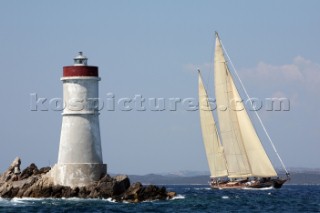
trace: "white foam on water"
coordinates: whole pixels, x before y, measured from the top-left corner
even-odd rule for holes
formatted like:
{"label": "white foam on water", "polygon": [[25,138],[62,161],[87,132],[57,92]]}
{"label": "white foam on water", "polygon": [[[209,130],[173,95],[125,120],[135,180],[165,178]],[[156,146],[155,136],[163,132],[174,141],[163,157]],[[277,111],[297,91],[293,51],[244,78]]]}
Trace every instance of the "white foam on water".
{"label": "white foam on water", "polygon": [[149,203],[150,202],[151,203],[159,201],[158,199],[156,200],[150,200],[142,201],[142,203]]}
{"label": "white foam on water", "polygon": [[19,198],[15,197],[10,200],[12,201],[18,201],[16,202],[23,201],[35,201],[50,200],[59,200],[62,198],[35,198],[25,197]]}
{"label": "white foam on water", "polygon": [[111,203],[117,203],[115,200],[110,197],[111,198],[102,199],[106,201],[107,201]]}
{"label": "white foam on water", "polygon": [[180,194],[178,194],[172,198],[170,199],[172,200],[185,199],[185,196]]}
{"label": "white foam on water", "polygon": [[12,198],[10,201],[10,202],[15,203],[25,203],[27,202],[24,202],[28,200],[24,198]]}
{"label": "white foam on water", "polygon": [[70,201],[85,201],[102,200],[99,198],[86,198],[72,197],[67,198],[63,197],[61,198],[53,198],[59,200],[61,200],[59,199]]}
{"label": "white foam on water", "polygon": [[84,200],[84,198],[72,197],[67,198],[65,197],[60,198],[63,200],[76,200],[74,201]]}
{"label": "white foam on water", "polygon": [[[130,202],[126,201],[118,202],[114,199],[110,198],[105,198],[107,199],[101,199],[103,200],[111,203],[115,203],[128,204],[133,204]],[[146,202],[151,202],[149,201],[143,201]]]}
{"label": "white foam on water", "polygon": [[251,188],[247,187],[249,188],[246,187],[242,189],[246,190],[257,190],[261,191],[274,189],[273,186],[269,186],[271,187],[257,188]]}
{"label": "white foam on water", "polygon": [[193,188],[196,190],[213,190],[209,187],[205,187],[203,188]]}
{"label": "white foam on water", "polygon": [[229,196],[222,196],[222,199],[229,199]]}
{"label": "white foam on water", "polygon": [[102,200],[98,198],[80,198],[76,197],[66,198],[65,197],[59,198],[35,198],[23,197],[21,198],[13,198],[8,202],[17,203],[31,203],[33,201],[58,201],[62,200],[71,201],[87,201],[98,200]]}

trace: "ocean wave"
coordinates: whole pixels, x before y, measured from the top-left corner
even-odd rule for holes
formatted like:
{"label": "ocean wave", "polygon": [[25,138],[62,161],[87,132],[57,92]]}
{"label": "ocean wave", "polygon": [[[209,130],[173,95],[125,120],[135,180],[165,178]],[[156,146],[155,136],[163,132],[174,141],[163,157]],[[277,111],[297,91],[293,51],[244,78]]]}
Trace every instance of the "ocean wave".
{"label": "ocean wave", "polygon": [[193,188],[196,190],[213,190],[209,187],[202,187],[200,188]]}
{"label": "ocean wave", "polygon": [[248,188],[250,187],[246,188],[246,187],[242,189],[247,190],[259,190],[257,191],[271,190],[275,188],[272,186],[269,187],[259,188]]}
{"label": "ocean wave", "polygon": [[105,201],[112,203],[117,203],[116,200],[115,200],[110,197],[111,198],[102,199]]}
{"label": "ocean wave", "polygon": [[101,201],[101,199],[97,198],[79,198],[75,197],[67,198],[35,198],[23,197],[21,198],[15,198],[9,199],[7,200],[8,204],[13,205],[30,205],[45,204],[58,205],[63,202],[68,202],[72,203],[77,202],[84,202]]}
{"label": "ocean wave", "polygon": [[63,199],[61,200],[74,201],[99,201],[103,199],[99,198],[87,198],[71,197],[67,198],[64,197],[60,198],[53,198],[59,200]]}
{"label": "ocean wave", "polygon": [[[111,198],[107,198],[102,200],[109,202],[110,203],[114,203],[129,204],[134,204],[134,202],[130,202],[126,201],[118,202],[115,200]],[[150,203],[157,202],[160,200],[144,200],[146,201],[142,201],[142,203]]]}
{"label": "ocean wave", "polygon": [[[24,201],[29,201],[32,199],[28,198],[13,198],[9,201],[12,203],[17,203],[22,204],[27,202]],[[33,198],[32,200],[34,200]]]}
{"label": "ocean wave", "polygon": [[23,197],[21,198],[15,197],[10,200],[15,202],[23,201],[39,201],[47,199],[55,199],[53,198],[37,198]]}
{"label": "ocean wave", "polygon": [[8,199],[0,197],[0,202],[4,202],[8,200]]}
{"label": "ocean wave", "polygon": [[0,197],[0,204],[5,203],[9,203],[11,201],[9,199],[3,198]]}
{"label": "ocean wave", "polygon": [[180,194],[177,194],[177,195],[171,198],[171,200],[174,200],[185,199],[185,196]]}
{"label": "ocean wave", "polygon": [[[64,212],[70,210],[74,212],[91,212],[95,211],[104,212],[155,212],[160,209],[162,213],[178,211],[182,212],[191,213],[197,210],[202,212],[209,209],[215,209],[219,212],[248,212],[252,211],[252,205],[245,205],[249,202],[254,201],[254,205],[256,209],[264,209],[267,205],[269,210],[277,212],[297,212],[302,209],[305,212],[319,212],[320,196],[320,187],[310,186],[286,186],[279,190],[274,189],[265,191],[232,190],[218,191],[205,190],[206,186],[188,186],[189,190],[185,190],[185,187],[178,186],[171,191],[177,191],[177,195],[171,200],[161,201],[155,201],[147,203],[131,203],[127,204],[123,203],[118,203],[110,198],[97,200],[77,198],[68,198],[64,199],[56,198],[13,198],[15,199],[0,198],[0,212]],[[199,191],[194,189],[199,187]],[[195,206],[195,208],[189,208]]]}

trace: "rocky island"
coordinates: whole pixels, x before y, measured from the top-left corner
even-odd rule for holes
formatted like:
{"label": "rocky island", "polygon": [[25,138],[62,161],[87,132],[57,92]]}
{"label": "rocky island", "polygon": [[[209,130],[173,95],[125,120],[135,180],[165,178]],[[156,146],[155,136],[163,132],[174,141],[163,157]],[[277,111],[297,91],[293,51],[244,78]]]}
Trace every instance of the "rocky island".
{"label": "rocky island", "polygon": [[21,160],[17,157],[8,168],[0,177],[0,197],[10,199],[16,197],[20,198],[24,197],[35,198],[69,198],[73,197],[84,198],[110,198],[117,202],[130,202],[134,203],[143,201],[158,200],[164,200],[173,198],[176,194],[175,192],[168,192],[165,187],[160,187],[153,185],[144,186],[139,182],[131,184],[127,175],[121,175],[113,177],[106,175],[102,176],[98,181],[93,182],[87,186],[70,188],[69,186],[55,185],[52,180],[50,174],[51,167],[44,167],[39,169],[34,163],[31,164],[21,172],[20,171]]}

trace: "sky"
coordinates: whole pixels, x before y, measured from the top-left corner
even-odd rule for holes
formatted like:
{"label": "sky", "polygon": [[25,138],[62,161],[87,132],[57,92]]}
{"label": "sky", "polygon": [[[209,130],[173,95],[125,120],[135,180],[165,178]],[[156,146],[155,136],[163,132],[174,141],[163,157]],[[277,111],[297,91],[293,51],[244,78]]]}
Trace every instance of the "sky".
{"label": "sky", "polygon": [[[320,27],[320,1],[275,0],[247,1],[182,0],[92,1],[24,1],[8,0],[0,2],[0,92],[2,100],[0,106],[1,119],[0,138],[0,172],[4,171],[17,155],[22,159],[22,168],[33,162],[40,167],[54,165],[57,161],[62,117],[60,112],[47,103],[33,111],[33,97],[51,99],[62,98],[62,66],[73,65],[73,58],[81,50],[89,59],[88,64],[98,66],[101,79],[99,87],[100,98],[105,105],[113,96],[116,103],[114,112],[105,106],[100,111],[100,124],[103,158],[108,167],[108,172],[126,174],[173,173],[180,171],[209,171],[203,144],[198,111],[188,107],[188,100],[198,100],[198,78],[196,69],[200,67],[210,97],[214,98],[213,79],[214,32],[218,31],[224,45],[250,96],[259,99],[264,104],[271,98],[287,98],[290,102],[290,110],[267,110],[263,106],[259,113],[281,157],[288,168],[298,167],[319,168],[320,133],[319,128],[320,112],[318,108],[320,104]],[[133,99],[135,97],[145,97],[146,111],[138,110],[134,105],[130,111],[121,105],[123,98]],[[265,137],[261,135],[261,139],[274,165],[280,168],[280,164]],[[165,100],[165,109],[157,112],[152,106],[154,98]],[[177,98],[183,100],[172,107],[170,100]],[[45,112],[41,107],[48,108]],[[264,133],[258,129],[259,134]]]}

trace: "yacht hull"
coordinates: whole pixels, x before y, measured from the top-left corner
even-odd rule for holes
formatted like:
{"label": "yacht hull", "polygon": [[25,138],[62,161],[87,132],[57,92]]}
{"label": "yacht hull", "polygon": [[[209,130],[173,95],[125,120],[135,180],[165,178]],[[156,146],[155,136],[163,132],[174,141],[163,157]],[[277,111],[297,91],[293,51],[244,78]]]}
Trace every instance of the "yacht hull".
{"label": "yacht hull", "polygon": [[216,182],[210,184],[211,188],[214,189],[269,189],[274,188],[278,189],[282,187],[282,185],[288,180],[286,179],[270,179],[272,180],[262,182],[258,181],[254,182],[250,182],[242,181],[236,182],[238,181],[232,182],[233,181],[220,182],[216,183]]}

